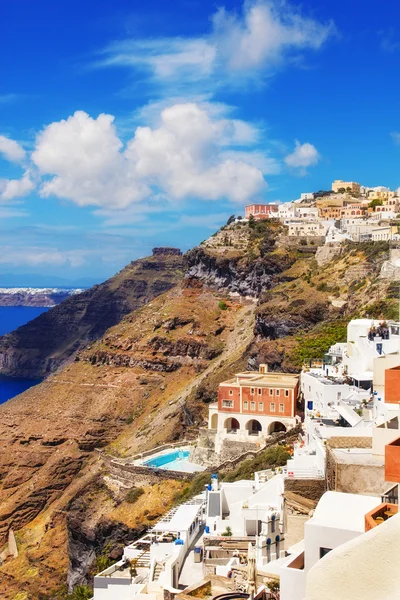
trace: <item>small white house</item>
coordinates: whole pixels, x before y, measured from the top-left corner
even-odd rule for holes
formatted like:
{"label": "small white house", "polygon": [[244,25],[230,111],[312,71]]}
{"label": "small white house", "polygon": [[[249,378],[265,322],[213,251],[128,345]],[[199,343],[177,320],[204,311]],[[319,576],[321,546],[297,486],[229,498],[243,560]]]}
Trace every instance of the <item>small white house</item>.
{"label": "small white house", "polygon": [[365,515],[372,510],[380,503],[380,499],[376,497],[342,493],[329,491],[322,496],[315,510],[314,516],[305,523],[304,536],[304,545],[290,556],[280,570],[280,600],[304,600],[305,596],[307,573],[322,558],[334,549],[365,533]]}

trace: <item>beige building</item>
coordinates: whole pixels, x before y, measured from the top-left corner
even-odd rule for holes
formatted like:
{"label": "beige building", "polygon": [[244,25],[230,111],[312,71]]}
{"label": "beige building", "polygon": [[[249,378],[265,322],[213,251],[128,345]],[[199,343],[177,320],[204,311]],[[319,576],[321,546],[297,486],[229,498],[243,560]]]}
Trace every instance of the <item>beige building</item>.
{"label": "beige building", "polygon": [[332,189],[334,192],[338,192],[342,188],[348,191],[356,193],[360,193],[360,184],[355,182],[351,182],[340,180],[335,180],[332,184]]}
{"label": "beige building", "polygon": [[291,237],[312,237],[325,236],[327,229],[327,225],[319,221],[310,221],[301,220],[292,222],[288,225],[289,229],[288,234]]}

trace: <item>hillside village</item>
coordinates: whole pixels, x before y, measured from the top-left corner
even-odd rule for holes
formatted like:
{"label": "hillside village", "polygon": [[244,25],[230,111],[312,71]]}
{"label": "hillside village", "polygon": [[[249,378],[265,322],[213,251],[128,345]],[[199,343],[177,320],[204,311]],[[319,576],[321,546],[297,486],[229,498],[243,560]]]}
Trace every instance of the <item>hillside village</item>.
{"label": "hillside village", "polygon": [[251,218],[258,220],[268,218],[277,218],[288,227],[288,235],[310,240],[320,244],[328,244],[342,241],[347,239],[355,242],[399,240],[400,199],[397,191],[391,191],[388,187],[381,186],[370,188],[362,186],[358,183],[337,180],[332,183],[332,189],[328,191],[321,190],[315,193],[302,193],[299,199],[289,202],[278,204],[252,204],[245,207],[245,220]]}
{"label": "hillside village", "polygon": [[[16,589],[28,590],[32,579],[42,598],[81,598],[97,600],[172,600],[255,598],[259,600],[395,600],[400,581],[395,557],[400,550],[400,517],[398,510],[400,475],[400,330],[397,273],[397,194],[383,188],[366,189],[353,182],[336,181],[331,191],[305,195],[290,204],[249,204],[243,218],[235,218],[187,255],[184,280],[141,306],[76,355],[75,360],[11,405],[5,421],[13,432],[14,414],[30,415],[12,442],[21,445],[19,461],[27,461],[23,477],[11,467],[1,492],[9,494],[0,522],[9,539],[1,553],[0,575],[7,574],[12,598]],[[61,537],[67,512],[68,543],[58,548],[64,562],[68,551],[68,595],[53,595],[30,573],[49,535]],[[35,436],[35,419],[46,417],[56,397],[64,398],[58,429],[43,436]],[[50,472],[56,491],[46,481],[46,461],[71,462],[71,445],[77,465],[59,479],[52,463]],[[35,505],[39,480],[46,483],[46,504]],[[176,249],[161,249],[167,260],[181,258]],[[45,454],[40,466],[30,477],[29,464]],[[58,576],[52,563],[45,557],[43,568]],[[112,516],[98,533],[103,513]],[[81,415],[93,415],[86,424]]]}
{"label": "hillside village", "polygon": [[[387,589],[400,590],[400,577],[382,549],[390,546],[392,554],[400,550],[400,516],[398,510],[400,475],[400,321],[357,317],[347,322],[347,341],[338,340],[326,349],[323,359],[309,360],[297,374],[270,371],[267,364],[259,364],[258,371],[242,371],[219,384],[217,402],[209,404],[208,428],[202,428],[196,441],[174,450],[176,456],[169,466],[171,448],[161,448],[136,459],[134,469],[156,468],[157,472],[179,465],[193,475],[206,469],[203,491],[165,516],[140,540],[125,548],[123,559],[94,578],[94,600],[184,598],[248,598],[291,600],[338,600],[362,598],[396,598],[382,590],[382,579],[390,581]],[[230,221],[237,224],[277,218],[287,229],[287,235],[319,247],[337,248],[343,242],[390,242],[399,240],[398,221],[400,206],[397,193],[381,187],[370,189],[353,182],[334,181],[332,191],[301,195],[299,200],[283,204],[253,204],[246,207],[245,217]],[[243,460],[263,455],[277,443],[290,454],[282,466],[257,470],[253,477],[219,481],[218,471],[226,469],[226,460],[240,466]],[[221,234],[207,242],[209,248],[221,244]],[[112,469],[127,468],[126,461],[115,460]],[[385,264],[380,277],[394,277]],[[234,245],[240,247],[240,230]]]}

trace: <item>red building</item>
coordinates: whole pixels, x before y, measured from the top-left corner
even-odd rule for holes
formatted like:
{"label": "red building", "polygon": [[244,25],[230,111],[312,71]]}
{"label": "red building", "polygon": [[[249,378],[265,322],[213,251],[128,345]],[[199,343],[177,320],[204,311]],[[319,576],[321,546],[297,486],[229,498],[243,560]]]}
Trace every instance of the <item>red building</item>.
{"label": "red building", "polygon": [[283,431],[296,425],[296,405],[299,387],[299,376],[291,374],[268,372],[266,365],[260,365],[260,372],[245,372],[237,374],[234,378],[220,384],[218,392],[218,403],[210,407],[209,428],[232,435],[238,435],[242,438],[250,435],[267,436],[276,431]]}
{"label": "red building", "polygon": [[259,220],[266,219],[275,214],[273,213],[278,213],[278,206],[274,204],[250,204],[245,207],[245,218],[248,220],[251,214],[254,218],[254,219]]}

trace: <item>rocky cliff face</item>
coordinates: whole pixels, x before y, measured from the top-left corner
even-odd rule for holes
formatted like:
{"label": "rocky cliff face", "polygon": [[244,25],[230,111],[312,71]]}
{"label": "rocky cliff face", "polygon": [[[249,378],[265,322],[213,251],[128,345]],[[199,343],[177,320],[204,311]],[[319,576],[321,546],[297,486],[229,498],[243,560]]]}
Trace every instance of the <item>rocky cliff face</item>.
{"label": "rocky cliff face", "polygon": [[39,378],[44,377],[72,359],[77,352],[88,344],[100,338],[108,328],[121,321],[123,316],[145,304],[155,297],[173,287],[182,277],[184,263],[179,250],[170,249],[158,250],[154,256],[133,262],[115,276],[104,283],[72,297],[13,332],[0,338],[0,373],[14,376]]}
{"label": "rocky cliff face", "polygon": [[[372,247],[352,248],[334,261],[318,267],[314,256],[298,252],[295,247],[288,250],[279,242],[280,226],[272,223],[252,231],[246,226],[224,230],[188,255],[187,277],[181,283],[182,257],[163,253],[133,264],[102,286],[93,289],[83,304],[47,314],[57,316],[57,325],[49,318],[43,333],[37,323],[27,338],[18,331],[8,339],[21,340],[21,346],[10,344],[9,355],[2,339],[0,349],[16,370],[21,363],[50,366],[52,361],[76,358],[37,386],[0,407],[0,541],[4,540],[10,527],[16,530],[20,556],[0,566],[0,587],[4,600],[13,600],[18,593],[26,591],[26,598],[64,598],[52,592],[68,579],[71,585],[88,582],[99,560],[109,556],[115,559],[119,545],[169,508],[185,485],[178,481],[136,481],[145,492],[133,506],[126,499],[127,489],[110,479],[94,448],[102,447],[115,456],[127,457],[166,442],[195,436],[207,413],[207,403],[213,400],[219,383],[247,365],[254,370],[261,361],[276,370],[297,371],[306,357],[318,357],[345,332],[345,321],[354,314],[387,317],[391,307],[388,284],[378,278],[380,265]],[[68,328],[68,317],[75,325],[63,338],[66,346],[54,346],[51,338],[61,321]],[[113,322],[117,310],[121,322],[106,330],[106,323]],[[348,281],[345,274],[356,273],[357,280]],[[116,547],[107,550],[107,536]],[[170,287],[178,280],[174,288],[162,294],[164,286]],[[358,269],[369,261],[372,268]],[[51,346],[47,352],[43,339]],[[134,308],[126,314],[128,304]]]}

